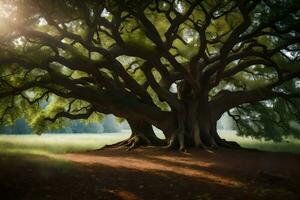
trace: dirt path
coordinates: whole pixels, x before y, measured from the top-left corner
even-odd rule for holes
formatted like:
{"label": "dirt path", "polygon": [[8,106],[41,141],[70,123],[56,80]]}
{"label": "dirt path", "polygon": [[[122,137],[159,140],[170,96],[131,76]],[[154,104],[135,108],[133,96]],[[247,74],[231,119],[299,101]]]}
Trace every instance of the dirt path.
{"label": "dirt path", "polygon": [[127,200],[152,199],[206,200],[217,199],[286,199],[300,199],[300,155],[281,153],[273,153],[238,151],[219,151],[213,152],[193,151],[189,154],[184,154],[162,150],[148,148],[127,152],[121,151],[103,150],[98,152],[63,154],[55,157],[68,162],[54,164],[52,159],[41,157],[28,157],[16,160],[12,157],[6,159],[0,158],[0,185],[8,199],[120,199]]}

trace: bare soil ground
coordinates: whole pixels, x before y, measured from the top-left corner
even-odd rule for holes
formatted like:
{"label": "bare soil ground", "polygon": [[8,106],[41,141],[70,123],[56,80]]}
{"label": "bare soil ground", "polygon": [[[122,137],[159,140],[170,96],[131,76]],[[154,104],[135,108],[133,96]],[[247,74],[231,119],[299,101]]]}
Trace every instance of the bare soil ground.
{"label": "bare soil ground", "polygon": [[151,148],[142,148],[133,151],[103,150],[95,152],[77,153],[55,155],[55,159],[43,156],[31,155],[22,156],[4,155],[0,157],[0,199],[74,199],[78,200],[91,199],[110,199],[133,200],[147,199],[152,200],[171,200],[175,199],[182,200],[233,200],[238,199],[295,200],[300,199],[300,154],[274,153],[247,151],[220,150],[213,152],[208,152],[196,150],[186,154]]}

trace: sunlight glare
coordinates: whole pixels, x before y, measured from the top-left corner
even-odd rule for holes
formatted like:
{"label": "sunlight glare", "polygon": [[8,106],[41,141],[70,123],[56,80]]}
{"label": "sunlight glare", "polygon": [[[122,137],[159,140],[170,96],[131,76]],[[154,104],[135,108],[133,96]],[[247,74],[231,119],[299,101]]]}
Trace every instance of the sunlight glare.
{"label": "sunlight glare", "polygon": [[3,1],[0,1],[0,35],[2,34],[6,34],[4,33],[9,31],[8,23],[9,24],[10,24],[9,21],[11,22],[12,21],[16,22],[17,21],[16,16],[13,16],[13,12],[17,9],[16,8],[14,5],[7,3]]}

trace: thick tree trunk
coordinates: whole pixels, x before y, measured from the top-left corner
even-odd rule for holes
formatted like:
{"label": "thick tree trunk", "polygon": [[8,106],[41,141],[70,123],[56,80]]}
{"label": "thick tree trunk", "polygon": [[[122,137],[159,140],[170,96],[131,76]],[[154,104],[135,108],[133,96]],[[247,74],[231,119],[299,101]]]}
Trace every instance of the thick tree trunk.
{"label": "thick tree trunk", "polygon": [[142,146],[165,146],[168,148],[182,151],[186,151],[187,148],[196,148],[209,149],[221,147],[224,148],[241,148],[236,142],[229,142],[221,138],[217,132],[217,121],[220,117],[217,111],[219,109],[210,107],[208,96],[208,90],[204,88],[195,94],[189,86],[183,83],[178,90],[179,98],[182,104],[182,110],[173,111],[174,119],[165,119],[156,124],[164,124],[167,129],[163,130],[167,140],[162,140],[156,137],[151,124],[143,120],[131,119],[127,119],[132,131],[131,136],[125,140],[110,146],[111,147],[124,147],[129,150]]}
{"label": "thick tree trunk", "polygon": [[208,92],[205,88],[195,94],[190,86],[183,81],[178,88],[178,94],[184,108],[176,113],[177,117],[177,127],[172,136],[169,140],[169,147],[174,148],[179,148],[179,150],[184,150],[190,147],[196,147],[205,149],[217,146],[212,132],[213,128],[213,124],[211,112],[209,108],[208,96]]}
{"label": "thick tree trunk", "polygon": [[186,112],[178,113],[178,125],[172,135],[169,139],[169,148],[178,149],[182,151],[186,151],[184,149],[193,147],[205,149],[212,148],[217,146],[216,140],[216,127],[214,127],[215,122],[212,119],[209,111],[199,106],[199,102],[194,104],[190,104],[190,107],[186,109]]}
{"label": "thick tree trunk", "polygon": [[184,150],[187,148],[197,148],[208,149],[220,147],[231,148],[241,148],[238,144],[234,142],[229,142],[221,138],[217,132],[217,121],[220,117],[215,115],[215,110],[209,104],[208,94],[208,90],[204,86],[201,91],[199,91],[195,94],[192,90],[186,83],[183,83],[179,86],[178,91],[179,97],[184,105],[184,109],[176,114],[177,116],[177,127],[168,141],[169,143],[168,147],[175,149]]}
{"label": "thick tree trunk", "polygon": [[135,120],[128,120],[128,122],[132,131],[131,137],[130,138],[135,140],[139,145],[148,145],[161,146],[165,144],[165,141],[161,139],[158,138],[155,134],[153,130],[152,125],[143,121]]}
{"label": "thick tree trunk", "polygon": [[197,109],[193,108],[189,113],[191,114],[186,118],[185,124],[189,124],[186,127],[185,143],[186,147],[194,147],[206,149],[221,148],[227,148],[240,149],[241,147],[235,142],[227,141],[219,136],[217,129],[217,118],[214,118],[214,115],[212,114],[213,110],[209,109],[208,104],[198,104]]}
{"label": "thick tree trunk", "polygon": [[205,149],[207,148],[214,147],[216,144],[212,133],[213,125],[211,111],[209,108],[208,94],[208,90],[203,86],[200,91],[194,92],[190,87],[186,87],[184,92],[181,97],[184,103],[185,107],[187,111],[187,115],[185,119],[186,129],[186,136],[188,142],[187,145],[188,146],[196,147]]}
{"label": "thick tree trunk", "polygon": [[140,146],[162,146],[166,145],[166,141],[161,139],[156,136],[153,130],[152,125],[144,121],[128,119],[128,122],[132,132],[130,137],[129,138],[125,140],[112,145],[108,145],[104,147],[109,147],[126,148],[127,150],[131,150]]}

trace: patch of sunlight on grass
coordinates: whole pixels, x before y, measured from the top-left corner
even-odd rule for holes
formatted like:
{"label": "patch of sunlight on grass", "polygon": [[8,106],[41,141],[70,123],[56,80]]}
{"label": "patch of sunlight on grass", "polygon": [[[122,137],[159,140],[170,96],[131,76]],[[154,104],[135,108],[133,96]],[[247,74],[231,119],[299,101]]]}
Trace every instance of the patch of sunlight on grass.
{"label": "patch of sunlight on grass", "polygon": [[220,136],[225,139],[230,141],[234,141],[238,143],[243,147],[248,148],[253,148],[266,151],[277,152],[285,152],[300,153],[300,141],[299,139],[291,138],[287,138],[287,141],[279,142],[268,141],[255,139],[248,137],[241,137],[236,135],[236,131],[228,130],[219,130]]}
{"label": "patch of sunlight on grass", "polygon": [[12,153],[21,154],[19,153],[28,154],[39,154],[39,155],[47,153],[58,153],[79,152],[96,149],[100,148],[107,144],[111,144],[127,138],[129,137],[129,133],[111,133],[109,134],[44,134],[40,136],[36,135],[0,135],[0,152],[7,153]]}
{"label": "patch of sunlight on grass", "polygon": [[[0,153],[11,154],[19,154],[44,155],[50,157],[51,155],[65,153],[76,152],[80,152],[97,149],[102,147],[107,144],[111,144],[120,141],[129,137],[130,135],[129,131],[120,133],[98,134],[44,134],[40,136],[36,135],[0,135]],[[276,143],[269,141],[258,140],[249,138],[241,137],[236,136],[236,132],[233,131],[219,130],[220,135],[225,139],[238,142],[242,146],[248,148],[254,148],[267,151],[282,152],[289,152],[300,153],[300,140],[290,138],[288,143],[286,142]],[[159,132],[158,135],[162,135]]]}

